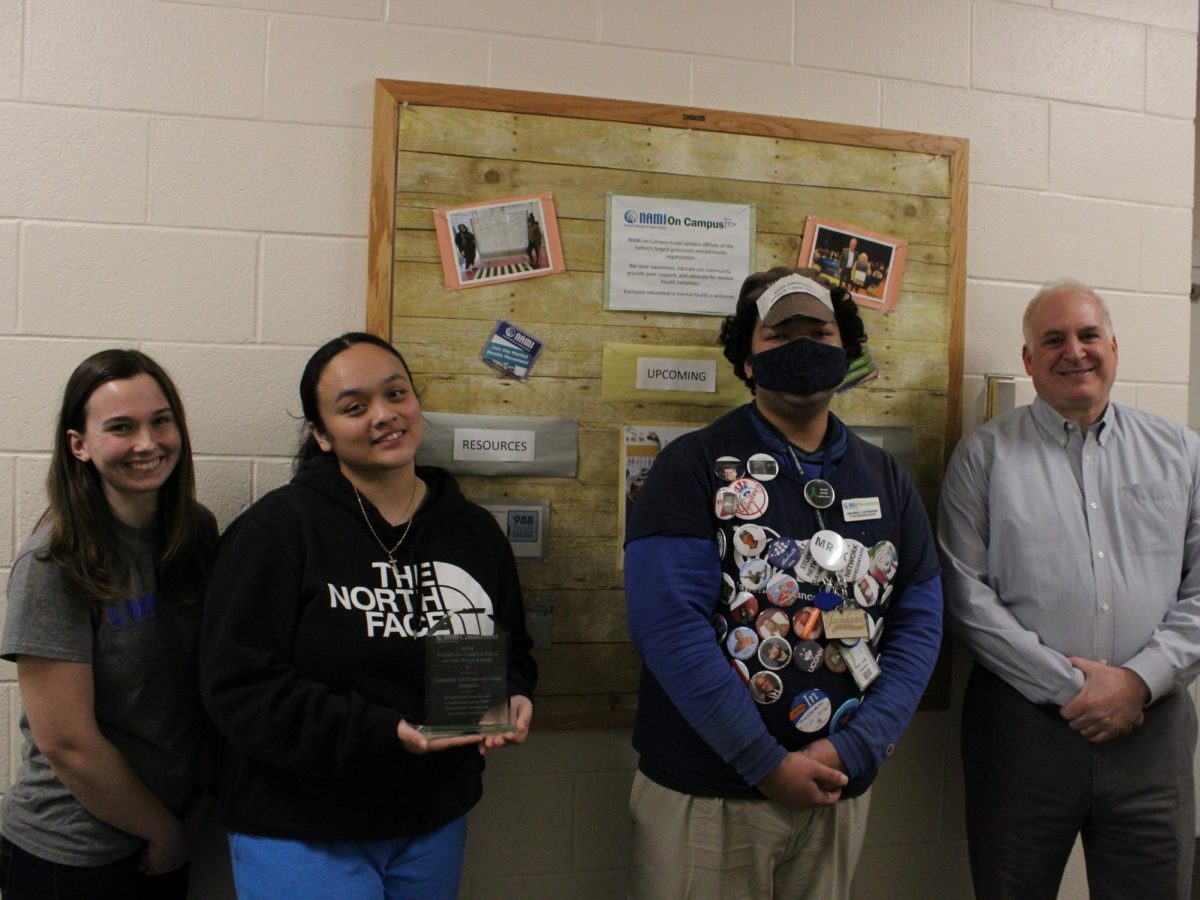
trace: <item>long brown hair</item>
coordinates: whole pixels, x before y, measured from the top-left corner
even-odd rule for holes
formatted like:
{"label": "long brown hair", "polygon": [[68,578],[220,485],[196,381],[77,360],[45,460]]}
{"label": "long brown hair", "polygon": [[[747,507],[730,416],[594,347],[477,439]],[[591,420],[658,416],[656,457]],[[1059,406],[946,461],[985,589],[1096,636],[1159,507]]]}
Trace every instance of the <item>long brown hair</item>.
{"label": "long brown hair", "polygon": [[94,465],[77,459],[70,449],[68,431],[85,432],[87,404],[95,390],[107,382],[148,374],[158,383],[174,415],[180,435],[180,452],[175,468],[159,491],[155,526],[158,538],[157,590],[162,599],[200,600],[216,542],[216,525],[210,513],[196,502],[193,460],[183,403],[170,377],[152,358],[134,349],[108,349],[92,355],[79,364],[67,382],[58,419],[47,485],[48,506],[38,523],[51,526],[51,541],[44,557],[62,567],[68,586],[95,604],[127,601],[127,563],[115,528],[115,516],[105,496],[99,474]]}

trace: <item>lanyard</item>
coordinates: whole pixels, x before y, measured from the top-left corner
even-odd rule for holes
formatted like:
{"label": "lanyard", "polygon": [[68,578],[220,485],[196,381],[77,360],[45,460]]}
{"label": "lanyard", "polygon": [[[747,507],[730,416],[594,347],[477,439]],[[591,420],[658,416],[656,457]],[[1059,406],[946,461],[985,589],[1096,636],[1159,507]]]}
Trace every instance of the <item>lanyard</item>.
{"label": "lanyard", "polygon": [[[833,504],[833,492],[828,480],[831,474],[830,447],[831,442],[826,441],[822,452],[821,477],[808,479],[805,483],[803,491],[806,502],[813,511],[818,531],[825,531],[826,527],[821,510]],[[807,477],[807,472],[797,456],[791,442],[786,442],[786,448],[799,474],[803,477]],[[829,501],[820,506],[813,497],[827,496]]]}

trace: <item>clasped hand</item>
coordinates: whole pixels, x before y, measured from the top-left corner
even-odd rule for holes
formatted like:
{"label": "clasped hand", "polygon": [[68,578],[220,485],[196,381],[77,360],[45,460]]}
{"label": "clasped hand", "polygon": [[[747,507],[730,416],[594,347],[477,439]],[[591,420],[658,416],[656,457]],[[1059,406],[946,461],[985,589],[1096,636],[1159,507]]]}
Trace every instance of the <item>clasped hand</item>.
{"label": "clasped hand", "polygon": [[1084,686],[1073,698],[1060,708],[1060,714],[1068,721],[1071,728],[1093,743],[1102,743],[1127,734],[1144,722],[1143,710],[1149,699],[1149,690],[1140,677],[1130,669],[1112,666],[1093,660],[1070,656],[1067,660],[1084,674]]}

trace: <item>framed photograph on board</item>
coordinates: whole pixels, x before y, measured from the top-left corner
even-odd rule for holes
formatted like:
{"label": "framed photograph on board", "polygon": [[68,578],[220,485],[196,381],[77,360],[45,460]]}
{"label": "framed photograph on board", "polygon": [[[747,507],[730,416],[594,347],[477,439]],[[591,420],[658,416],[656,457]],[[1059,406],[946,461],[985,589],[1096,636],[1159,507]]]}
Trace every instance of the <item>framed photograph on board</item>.
{"label": "framed photograph on board", "polygon": [[455,290],[493,283],[537,277],[565,272],[560,239],[551,193],[510,197],[489,202],[434,208],[433,213],[446,289]]}
{"label": "framed photograph on board", "polygon": [[814,216],[807,216],[798,266],[816,268],[821,279],[829,285],[846,289],[860,306],[886,312],[894,308],[898,298],[908,246],[907,241]]}

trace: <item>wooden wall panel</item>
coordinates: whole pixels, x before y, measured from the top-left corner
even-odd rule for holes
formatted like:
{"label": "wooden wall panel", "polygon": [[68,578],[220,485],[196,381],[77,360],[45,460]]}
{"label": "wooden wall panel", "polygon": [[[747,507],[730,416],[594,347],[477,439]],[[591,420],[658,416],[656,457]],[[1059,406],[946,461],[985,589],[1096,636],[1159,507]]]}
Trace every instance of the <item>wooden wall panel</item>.
{"label": "wooden wall panel", "polygon": [[[884,376],[837,398],[834,410],[850,424],[911,428],[918,452],[913,474],[928,508],[934,505],[946,456],[958,437],[965,279],[967,144],[959,139],[703,109],[410,82],[381,81],[377,83],[367,329],[390,339],[410,361],[426,410],[509,415],[563,415],[579,419],[579,471],[574,479],[460,477],[465,492],[474,499],[548,500],[551,505],[549,559],[520,562],[527,603],[553,605],[554,644],[539,655],[538,723],[568,727],[627,724],[635,710],[638,661],[627,638],[617,536],[622,425],[646,423],[705,424],[724,410],[683,404],[612,403],[601,397],[602,346],[606,343],[716,345],[717,317],[604,310],[603,291],[606,194],[613,193],[755,204],[757,269],[797,263],[806,216],[816,215],[901,238],[910,244],[898,307],[890,317],[864,310],[872,350]],[[444,290],[432,209],[545,191],[553,193],[567,273],[451,292]],[[477,356],[496,319],[506,317],[547,344],[527,384],[498,377]],[[925,700],[942,706],[948,700],[948,667],[942,666]]]}

